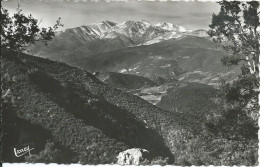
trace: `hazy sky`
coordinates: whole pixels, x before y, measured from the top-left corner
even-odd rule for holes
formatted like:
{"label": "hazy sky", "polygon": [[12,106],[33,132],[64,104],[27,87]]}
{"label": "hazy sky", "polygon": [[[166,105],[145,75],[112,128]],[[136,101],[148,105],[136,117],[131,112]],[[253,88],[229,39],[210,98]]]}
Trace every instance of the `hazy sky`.
{"label": "hazy sky", "polygon": [[[42,25],[49,26],[54,24],[58,17],[61,17],[65,28],[69,28],[96,23],[107,20],[120,23],[129,20],[145,20],[152,23],[168,22],[184,26],[191,29],[207,29],[211,19],[212,12],[218,12],[219,8],[218,4],[211,2],[158,2],[139,1],[117,2],[107,2],[103,1],[95,2],[71,2],[37,1],[29,1],[31,2],[20,1],[21,7],[26,15],[30,13],[37,19],[42,19]],[[1,3],[6,8],[12,13],[14,12],[17,6],[17,0],[10,0]]]}

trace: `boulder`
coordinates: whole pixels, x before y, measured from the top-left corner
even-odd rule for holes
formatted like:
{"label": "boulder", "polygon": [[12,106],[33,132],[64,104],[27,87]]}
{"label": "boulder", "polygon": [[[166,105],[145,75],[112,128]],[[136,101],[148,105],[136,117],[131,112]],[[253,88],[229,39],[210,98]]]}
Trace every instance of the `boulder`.
{"label": "boulder", "polygon": [[133,149],[129,149],[119,153],[119,155],[117,157],[118,161],[116,162],[121,165],[140,165],[140,163],[145,161],[147,158],[149,154],[149,151],[144,149],[138,148],[131,148]]}

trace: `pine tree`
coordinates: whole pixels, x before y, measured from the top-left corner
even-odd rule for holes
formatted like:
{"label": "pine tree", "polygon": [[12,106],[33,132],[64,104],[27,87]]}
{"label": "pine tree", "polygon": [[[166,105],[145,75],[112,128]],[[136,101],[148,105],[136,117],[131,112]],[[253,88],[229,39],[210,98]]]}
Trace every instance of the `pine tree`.
{"label": "pine tree", "polygon": [[217,14],[213,14],[212,19],[208,33],[213,40],[215,42],[220,44],[229,55],[223,58],[222,59],[222,63],[227,66],[236,65],[241,65],[242,74],[232,83],[224,83],[222,86],[222,91],[224,95],[226,102],[228,102],[231,109],[234,109],[245,112],[253,117],[257,120],[259,107],[258,98],[260,86],[259,80],[260,76],[259,72],[260,66],[259,58],[260,54],[260,38],[259,40],[260,35],[259,6],[259,2],[255,1],[248,2],[230,1],[223,1],[219,2],[220,6],[220,12]]}

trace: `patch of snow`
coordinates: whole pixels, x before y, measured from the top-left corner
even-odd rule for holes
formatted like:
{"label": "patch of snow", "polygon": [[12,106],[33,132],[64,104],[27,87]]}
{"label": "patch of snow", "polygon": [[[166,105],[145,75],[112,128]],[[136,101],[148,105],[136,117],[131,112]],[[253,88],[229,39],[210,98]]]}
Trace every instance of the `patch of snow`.
{"label": "patch of snow", "polygon": [[156,26],[161,28],[165,30],[172,31],[177,31],[177,26],[171,23],[159,23],[157,24],[156,25]]}
{"label": "patch of snow", "polygon": [[183,33],[186,32],[191,32],[191,30],[189,30],[182,26],[171,24],[173,23],[159,23],[157,24],[156,25],[156,26],[168,31],[174,31]]}
{"label": "patch of snow", "polygon": [[187,29],[182,26],[179,26],[178,29],[179,32],[187,32]]}
{"label": "patch of snow", "polygon": [[161,42],[162,41],[169,40],[174,38],[178,38],[182,36],[182,34],[178,34],[175,32],[168,32],[168,33],[154,38],[142,44],[143,45],[149,45]]}
{"label": "patch of snow", "polygon": [[92,29],[92,30],[96,35],[100,36],[101,34],[101,32],[96,29]]}

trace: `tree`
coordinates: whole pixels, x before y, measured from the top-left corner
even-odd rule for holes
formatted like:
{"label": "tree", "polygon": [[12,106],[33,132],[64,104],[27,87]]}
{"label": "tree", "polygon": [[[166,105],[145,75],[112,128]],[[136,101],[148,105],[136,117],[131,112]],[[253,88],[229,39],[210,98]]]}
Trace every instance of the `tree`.
{"label": "tree", "polygon": [[219,2],[220,6],[220,12],[217,14],[213,14],[211,24],[209,25],[210,29],[208,32],[209,36],[213,39],[214,42],[219,43],[223,46],[224,50],[228,53],[228,56],[222,58],[222,63],[227,66],[234,65],[241,65],[242,74],[232,83],[222,83],[222,92],[224,95],[226,102],[228,102],[233,110],[234,109],[238,111],[245,111],[249,114],[255,114],[255,119],[259,116],[257,115],[259,108],[258,99],[260,82],[259,84],[260,72],[259,74],[260,66],[259,58],[260,54],[260,38],[259,40],[260,35],[259,6],[259,2],[255,1],[248,2],[230,1],[223,1]]}
{"label": "tree", "polygon": [[61,19],[60,17],[56,22],[56,24],[52,27],[44,28],[46,27],[40,28],[39,25],[40,22],[36,19],[30,14],[29,16],[25,16],[20,8],[20,5],[18,5],[17,12],[12,16],[10,16],[9,12],[1,6],[1,48],[5,48],[9,50],[16,51],[21,51],[19,52],[26,50],[29,46],[38,42],[44,42],[46,45],[48,41],[49,41],[54,38],[55,34],[55,32],[59,27],[63,26],[60,21]]}

